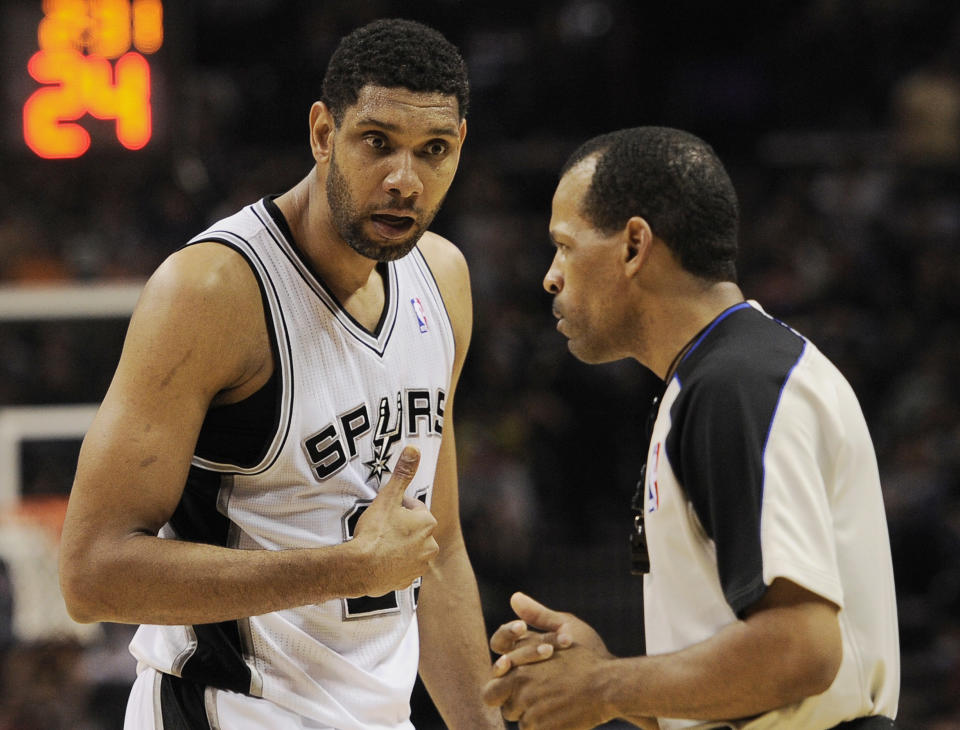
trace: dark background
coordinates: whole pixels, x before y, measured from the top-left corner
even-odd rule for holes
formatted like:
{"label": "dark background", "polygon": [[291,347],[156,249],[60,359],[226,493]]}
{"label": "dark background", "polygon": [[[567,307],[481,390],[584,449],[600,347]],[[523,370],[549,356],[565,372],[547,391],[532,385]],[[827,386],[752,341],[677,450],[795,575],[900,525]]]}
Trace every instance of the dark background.
{"label": "dark background", "polygon": [[[728,166],[743,203],[740,278],[745,294],[811,338],[847,375],[863,404],[877,447],[895,559],[901,626],[903,681],[900,721],[905,728],[960,728],[960,399],[958,395],[960,280],[960,8],[945,0],[820,0],[813,2],[718,3],[575,0],[552,2],[202,0],[165,3],[165,43],[152,57],[155,137],[141,152],[124,151],[112,136],[112,123],[86,117],[80,122],[94,137],[90,152],[78,160],[40,161],[24,145],[20,129],[22,104],[38,85],[24,71],[35,45],[41,2],[0,1],[0,94],[0,288],[46,283],[143,280],[166,255],[210,222],[266,194],[285,190],[310,170],[306,115],[338,38],[372,18],[402,16],[433,24],[462,49],[471,71],[472,101],[461,169],[434,229],[460,245],[471,266],[476,313],[474,340],[456,400],[463,520],[491,628],[509,618],[508,596],[518,588],[593,622],[616,654],[640,651],[640,581],[627,574],[628,503],[643,454],[642,431],[654,378],[632,361],[590,368],[569,357],[540,284],[552,254],[545,230],[558,168],[585,138],[620,127],[650,124],[686,128],[710,142]],[[20,641],[7,623],[0,627],[0,728],[116,728],[134,668],[125,648],[131,628],[109,625],[93,643],[57,638]],[[0,406],[97,402],[102,398],[120,350],[126,321],[0,321]],[[23,482],[27,500],[67,493],[79,443],[42,440],[23,444]],[[413,710],[419,728],[440,727],[427,698],[418,689]],[[0,624],[17,595],[0,571]]]}

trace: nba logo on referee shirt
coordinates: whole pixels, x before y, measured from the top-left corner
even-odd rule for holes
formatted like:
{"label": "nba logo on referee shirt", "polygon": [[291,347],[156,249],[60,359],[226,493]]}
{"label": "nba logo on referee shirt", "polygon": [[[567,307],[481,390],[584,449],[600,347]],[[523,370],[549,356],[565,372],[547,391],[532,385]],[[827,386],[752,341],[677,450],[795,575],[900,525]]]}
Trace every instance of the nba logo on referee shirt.
{"label": "nba logo on referee shirt", "polygon": [[419,325],[419,331],[422,333],[428,333],[428,327],[426,315],[419,297],[416,297],[410,300]]}
{"label": "nba logo on referee shirt", "polygon": [[647,506],[646,510],[648,513],[656,511],[659,507],[659,495],[658,472],[661,443],[659,442],[655,445],[653,456],[648,465],[653,467],[647,471]]}

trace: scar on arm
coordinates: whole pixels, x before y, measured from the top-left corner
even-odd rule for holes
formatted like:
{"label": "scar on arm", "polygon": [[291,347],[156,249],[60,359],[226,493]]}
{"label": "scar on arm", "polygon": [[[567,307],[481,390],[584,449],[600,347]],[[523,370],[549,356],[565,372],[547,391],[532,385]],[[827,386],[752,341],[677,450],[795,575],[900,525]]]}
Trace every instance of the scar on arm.
{"label": "scar on arm", "polygon": [[158,460],[158,457],[154,455],[142,460],[139,467],[144,468],[150,465]]}
{"label": "scar on arm", "polygon": [[163,388],[167,386],[172,380],[178,370],[192,355],[192,349],[189,349],[181,359],[167,374],[160,383],[160,387]]}

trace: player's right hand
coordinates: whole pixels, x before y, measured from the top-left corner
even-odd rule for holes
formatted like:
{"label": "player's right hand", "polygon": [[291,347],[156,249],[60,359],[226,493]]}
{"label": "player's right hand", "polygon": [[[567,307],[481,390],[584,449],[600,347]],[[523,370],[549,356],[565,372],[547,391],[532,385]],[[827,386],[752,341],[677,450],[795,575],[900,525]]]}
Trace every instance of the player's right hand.
{"label": "player's right hand", "polygon": [[360,550],[360,565],[356,567],[367,577],[362,581],[365,595],[376,596],[408,587],[415,579],[423,575],[438,553],[440,548],[432,534],[438,522],[424,504],[418,500],[405,496],[405,491],[416,473],[421,455],[415,447],[409,446],[401,452],[391,478],[381,488],[377,496],[360,517],[354,531],[354,547]]}

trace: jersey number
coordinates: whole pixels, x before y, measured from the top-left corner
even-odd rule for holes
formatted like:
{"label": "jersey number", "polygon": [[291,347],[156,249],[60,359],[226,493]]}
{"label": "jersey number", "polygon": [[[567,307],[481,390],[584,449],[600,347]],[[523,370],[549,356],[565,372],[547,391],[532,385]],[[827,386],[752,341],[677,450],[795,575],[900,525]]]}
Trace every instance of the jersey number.
{"label": "jersey number", "polygon": [[[392,591],[380,596],[366,596],[343,599],[343,615],[345,620],[363,618],[392,613],[399,611],[399,591]],[[357,501],[354,506],[343,518],[343,524],[346,540],[352,539],[357,523],[370,504],[369,500]],[[422,578],[418,578],[412,583],[414,608],[416,607]],[[415,496],[426,505],[426,489]]]}

